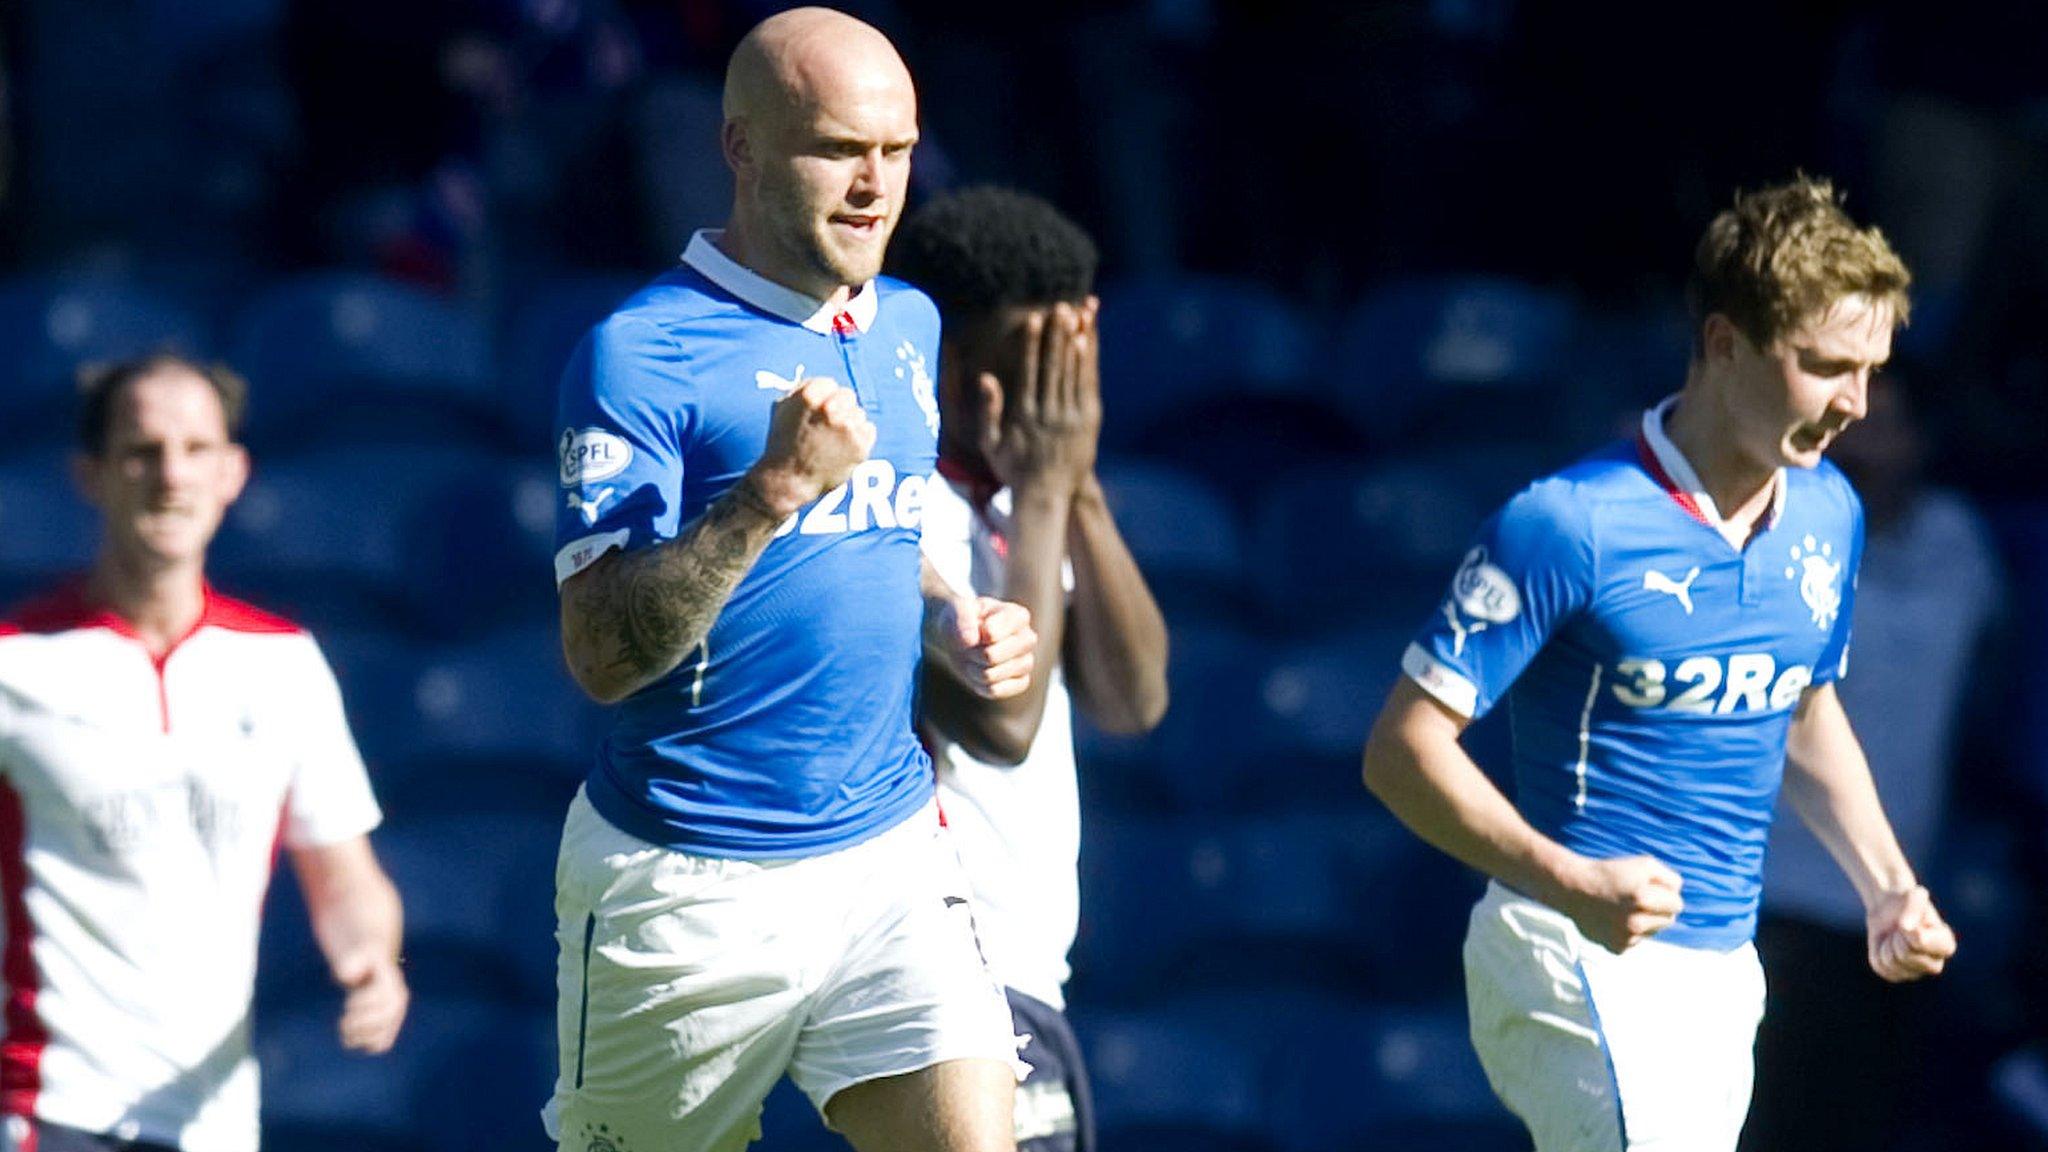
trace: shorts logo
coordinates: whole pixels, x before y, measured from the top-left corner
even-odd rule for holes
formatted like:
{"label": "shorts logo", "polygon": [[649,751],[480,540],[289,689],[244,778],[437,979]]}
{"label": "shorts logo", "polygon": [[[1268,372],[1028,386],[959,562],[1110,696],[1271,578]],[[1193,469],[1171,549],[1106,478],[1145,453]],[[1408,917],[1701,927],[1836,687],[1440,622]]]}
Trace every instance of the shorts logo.
{"label": "shorts logo", "polygon": [[1800,595],[1811,613],[1814,624],[1823,631],[1829,628],[1838,616],[1842,600],[1839,583],[1843,564],[1833,560],[1832,543],[1817,543],[1815,537],[1807,535],[1800,544],[1793,545],[1788,552],[1792,563],[1785,570],[1786,578],[1797,580]]}
{"label": "shorts logo", "polygon": [[597,428],[585,428],[580,430],[570,429],[563,432],[559,450],[559,478],[562,488],[573,488],[617,475],[625,470],[633,458],[633,447],[621,437]]}

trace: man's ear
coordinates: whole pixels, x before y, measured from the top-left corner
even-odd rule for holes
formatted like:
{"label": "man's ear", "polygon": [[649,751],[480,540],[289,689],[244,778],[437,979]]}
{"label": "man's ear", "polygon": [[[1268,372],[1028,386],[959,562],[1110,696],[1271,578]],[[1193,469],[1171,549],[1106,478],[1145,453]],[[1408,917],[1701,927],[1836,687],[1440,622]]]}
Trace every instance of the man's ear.
{"label": "man's ear", "polygon": [[100,507],[99,493],[102,463],[99,459],[83,451],[78,451],[71,456],[69,462],[69,475],[74,488],[86,503],[94,507]]}
{"label": "man's ear", "polygon": [[724,120],[721,129],[721,150],[727,166],[736,174],[751,161],[752,144],[749,134],[749,125],[744,118],[735,117]]}
{"label": "man's ear", "polygon": [[1709,313],[1702,324],[1700,337],[1702,358],[1709,362],[1730,362],[1739,350],[1749,346],[1749,340],[1733,320],[1723,313]]}
{"label": "man's ear", "polygon": [[246,486],[250,473],[250,459],[246,448],[238,443],[232,443],[221,465],[228,471],[224,481],[227,487],[225,504],[231,505],[240,498]]}

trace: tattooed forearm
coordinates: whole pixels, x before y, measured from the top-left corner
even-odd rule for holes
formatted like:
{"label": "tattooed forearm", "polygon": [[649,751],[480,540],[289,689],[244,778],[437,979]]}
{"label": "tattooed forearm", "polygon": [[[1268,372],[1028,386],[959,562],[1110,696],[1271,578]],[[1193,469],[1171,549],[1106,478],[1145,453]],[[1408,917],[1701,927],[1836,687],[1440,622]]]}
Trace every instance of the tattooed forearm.
{"label": "tattooed forearm", "polygon": [[616,701],[672,671],[703,640],[734,589],[775,534],[782,516],[744,479],[717,500],[681,536],[658,546],[628,553],[612,552],[564,585],[562,599],[564,648],[573,674],[586,691],[601,700]]}

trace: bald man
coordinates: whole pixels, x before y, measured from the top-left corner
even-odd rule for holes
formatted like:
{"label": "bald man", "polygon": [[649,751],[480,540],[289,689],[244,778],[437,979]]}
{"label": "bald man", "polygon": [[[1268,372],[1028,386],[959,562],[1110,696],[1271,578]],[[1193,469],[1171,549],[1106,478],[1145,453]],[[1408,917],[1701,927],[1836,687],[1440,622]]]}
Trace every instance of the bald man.
{"label": "bald man", "polygon": [[546,1118],[565,1152],[737,1152],[758,1135],[761,1100],[785,1071],[859,1152],[1012,1152],[1012,1101],[1022,1067],[1005,998],[979,956],[963,876],[936,809],[933,767],[912,730],[913,688],[925,657],[980,694],[1001,699],[1028,685],[1035,639],[1024,608],[987,598],[953,599],[919,561],[923,500],[936,457],[938,313],[926,296],[877,274],[903,202],[917,126],[915,90],[900,57],[877,31],[837,12],[803,8],[768,19],[745,38],[728,67],[723,148],[736,180],[729,226],[694,236],[679,265],[629,299],[580,344],[562,379],[557,572],[565,653],[576,680],[617,716],[568,815],[557,873],[560,1075]]}

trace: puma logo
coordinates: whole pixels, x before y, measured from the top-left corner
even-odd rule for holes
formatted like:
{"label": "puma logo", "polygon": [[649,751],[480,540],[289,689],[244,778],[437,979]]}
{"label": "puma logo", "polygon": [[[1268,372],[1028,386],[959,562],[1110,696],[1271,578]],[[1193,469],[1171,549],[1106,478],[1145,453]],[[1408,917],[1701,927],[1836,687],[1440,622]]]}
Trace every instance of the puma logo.
{"label": "puma logo", "polygon": [[1489,624],[1483,620],[1476,620],[1468,626],[1461,620],[1460,615],[1453,603],[1447,600],[1442,604],[1442,610],[1454,634],[1453,657],[1461,656],[1468,636],[1485,630]]}
{"label": "puma logo", "polygon": [[1694,608],[1689,589],[1702,570],[1697,566],[1693,566],[1681,581],[1675,581],[1661,572],[1653,569],[1645,572],[1643,580],[1643,589],[1670,595],[1677,599],[1688,616],[1693,614]]}
{"label": "puma logo", "polygon": [[587,493],[573,491],[567,494],[566,503],[568,507],[579,512],[588,525],[594,525],[601,514],[603,507],[616,493],[612,487],[606,486]]}
{"label": "puma logo", "polygon": [[783,378],[770,371],[756,371],[755,376],[757,388],[764,390],[771,390],[787,395],[799,387],[804,377],[804,365],[798,364],[790,378]]}

